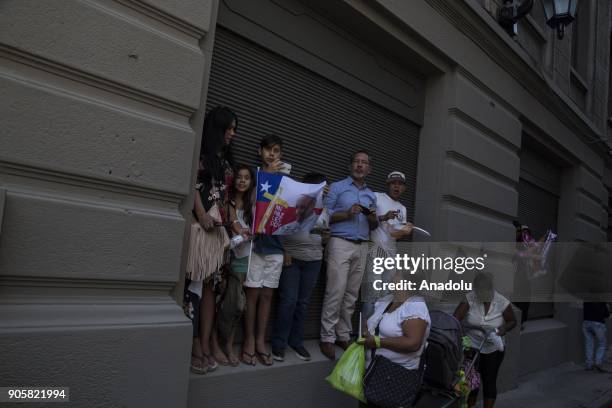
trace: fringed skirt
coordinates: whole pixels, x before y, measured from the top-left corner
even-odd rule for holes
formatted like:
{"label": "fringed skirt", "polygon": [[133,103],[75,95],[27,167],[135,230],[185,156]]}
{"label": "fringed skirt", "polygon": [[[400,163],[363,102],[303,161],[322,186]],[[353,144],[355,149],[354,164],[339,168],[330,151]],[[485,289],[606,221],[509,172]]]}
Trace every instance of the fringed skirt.
{"label": "fringed skirt", "polygon": [[189,248],[186,270],[186,278],[193,281],[207,281],[214,273],[219,271],[224,261],[224,256],[225,250],[229,245],[229,240],[226,232],[223,227],[216,227],[210,232],[205,231],[199,223],[194,219],[191,224],[191,228]]}

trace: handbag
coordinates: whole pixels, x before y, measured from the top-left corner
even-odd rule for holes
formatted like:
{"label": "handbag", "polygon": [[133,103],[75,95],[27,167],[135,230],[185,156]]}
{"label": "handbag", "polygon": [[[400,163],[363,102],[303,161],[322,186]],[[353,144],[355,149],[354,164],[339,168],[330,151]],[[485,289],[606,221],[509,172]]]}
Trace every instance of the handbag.
{"label": "handbag", "polygon": [[[381,408],[405,408],[412,407],[420,390],[423,376],[425,359],[423,354],[420,359],[419,368],[415,370],[407,369],[401,365],[393,362],[386,357],[375,354],[375,349],[372,349],[372,360],[370,365],[367,370],[363,380],[365,397],[369,404],[373,404]],[[379,325],[384,315],[384,311],[379,320],[375,330],[375,335],[379,334]]]}
{"label": "handbag", "polygon": [[[186,269],[186,277],[191,280],[205,280],[216,273],[223,264],[227,254],[226,249],[229,248],[230,240],[227,232],[225,226],[217,226],[211,231],[205,231],[196,218],[192,213],[192,221],[190,234],[188,258]],[[209,209],[208,214],[218,223],[222,222],[220,211],[217,202]]]}

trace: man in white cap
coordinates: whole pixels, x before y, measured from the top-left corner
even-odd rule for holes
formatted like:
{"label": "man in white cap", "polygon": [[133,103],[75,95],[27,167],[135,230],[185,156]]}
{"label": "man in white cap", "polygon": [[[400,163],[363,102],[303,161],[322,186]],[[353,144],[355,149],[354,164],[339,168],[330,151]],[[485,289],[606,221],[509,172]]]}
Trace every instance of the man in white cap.
{"label": "man in white cap", "polygon": [[[371,234],[371,239],[374,244],[368,258],[380,258],[395,257],[397,253],[396,240],[407,237],[411,234],[413,225],[406,220],[407,214],[406,207],[398,201],[400,197],[406,190],[405,175],[398,171],[392,171],[387,178],[387,193],[375,193],[376,199],[376,213],[378,217],[379,225]],[[375,275],[371,269],[367,268],[365,272],[365,283],[362,287],[362,318],[365,323],[373,311],[374,302],[386,294],[386,291],[377,291],[373,289],[373,281],[381,279],[385,282],[393,282],[395,270],[387,270],[381,275]]]}
{"label": "man in white cap", "polygon": [[392,171],[387,178],[387,193],[375,193],[376,197],[376,213],[378,216],[379,226],[371,234],[372,241],[386,252],[388,257],[395,257],[397,251],[396,240],[407,237],[411,234],[413,225],[406,220],[407,213],[406,207],[399,202],[399,198],[406,190],[406,179],[404,174],[398,171]]}

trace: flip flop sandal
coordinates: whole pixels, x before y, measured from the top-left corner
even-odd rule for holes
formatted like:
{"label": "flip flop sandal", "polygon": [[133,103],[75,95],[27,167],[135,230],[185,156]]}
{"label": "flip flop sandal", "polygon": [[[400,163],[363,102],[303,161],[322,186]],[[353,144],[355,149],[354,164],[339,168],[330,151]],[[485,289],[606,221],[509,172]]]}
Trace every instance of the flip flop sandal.
{"label": "flip flop sandal", "polygon": [[234,358],[228,356],[229,363],[229,366],[234,367],[238,366],[240,364],[240,360],[237,357],[233,356]]}
{"label": "flip flop sandal", "polygon": [[233,348],[229,348],[227,349],[231,351],[231,353],[225,353],[228,359],[228,365],[232,367],[235,367],[239,365],[240,363],[240,359],[234,354],[233,353]]}
{"label": "flip flop sandal", "polygon": [[[251,366],[255,366],[256,365],[255,358],[255,353],[249,353],[245,351],[242,351],[240,358],[240,360],[243,364]],[[249,359],[250,360],[247,360],[243,357],[246,355]]]}
{"label": "flip flop sandal", "polygon": [[212,355],[208,354],[203,354],[203,355],[208,361],[208,370],[209,372],[213,371],[217,369],[219,365]]}
{"label": "flip flop sandal", "polygon": [[273,362],[270,353],[263,353],[256,350],[256,354],[257,358],[262,365],[269,366],[273,365]]}
{"label": "flip flop sandal", "polygon": [[217,359],[213,354],[213,359],[214,357],[215,361],[217,361],[219,365],[224,366],[228,366],[229,364],[229,360],[224,361],[219,359]]}
{"label": "flip flop sandal", "polygon": [[208,362],[204,363],[204,358],[196,355],[192,353],[191,360],[191,372],[195,374],[202,375],[206,374],[208,371]]}

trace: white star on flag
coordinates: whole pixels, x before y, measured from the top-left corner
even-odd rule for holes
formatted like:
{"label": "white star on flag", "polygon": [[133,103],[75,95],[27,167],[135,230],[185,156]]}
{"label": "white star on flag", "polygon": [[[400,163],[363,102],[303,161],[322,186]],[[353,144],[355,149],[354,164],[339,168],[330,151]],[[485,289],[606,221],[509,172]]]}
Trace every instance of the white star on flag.
{"label": "white star on flag", "polygon": [[271,186],[268,182],[267,180],[264,184],[261,184],[261,191],[269,192],[269,189]]}

